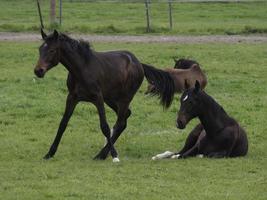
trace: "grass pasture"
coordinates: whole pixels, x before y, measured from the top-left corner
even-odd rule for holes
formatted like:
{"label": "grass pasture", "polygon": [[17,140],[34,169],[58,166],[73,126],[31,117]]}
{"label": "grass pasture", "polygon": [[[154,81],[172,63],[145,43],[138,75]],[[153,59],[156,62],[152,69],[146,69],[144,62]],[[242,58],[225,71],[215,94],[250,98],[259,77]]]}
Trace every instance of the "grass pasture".
{"label": "grass pasture", "polygon": [[[178,106],[178,94],[170,109],[164,113],[156,98],[145,97],[146,81],[142,86],[131,105],[132,115],[128,121],[128,126],[116,145],[118,151],[120,155],[121,163],[113,164],[110,158],[105,161],[93,161],[92,159],[102,147],[104,140],[99,128],[98,117],[94,106],[83,103],[78,105],[66,131],[55,157],[48,161],[42,160],[42,156],[46,153],[55,135],[64,108],[66,93],[65,81],[67,72],[62,66],[58,66],[47,73],[44,79],[34,79],[33,68],[37,59],[39,43],[11,42],[0,42],[0,75],[0,199],[10,200],[17,199],[133,199],[154,200],[171,199],[197,200],[201,199],[212,200],[234,200],[238,199],[247,200],[265,200],[267,196],[266,188],[267,182],[266,140],[267,92],[267,72],[266,68],[267,58],[267,51],[266,44],[189,44],[185,45],[173,44],[95,43],[94,47],[97,51],[116,49],[127,49],[133,52],[142,61],[158,66],[172,66],[172,56],[176,55],[194,58],[202,64],[208,76],[207,92],[217,99],[231,115],[235,117],[247,129],[249,141],[249,155],[243,158],[227,159],[208,159],[192,158],[184,160],[165,160],[154,162],[150,158],[157,153],[181,148],[188,133],[198,121],[192,121],[184,131],[176,129],[174,123]],[[107,113],[110,124],[114,123],[115,117],[109,108]]]}
{"label": "grass pasture", "polygon": [[[238,2],[224,3],[219,2],[205,3],[173,3],[173,30],[169,30],[168,4],[164,1],[152,1],[150,6],[151,24],[151,33],[156,34],[184,35],[188,34],[192,35],[229,34],[227,35],[238,34],[267,33],[267,1]],[[145,6],[143,0],[138,3],[101,1],[91,2],[63,1],[63,19],[62,28],[55,25],[50,27],[49,22],[49,12],[50,6],[49,1],[40,0],[44,22],[46,28],[59,28],[63,31],[96,34],[146,34]],[[18,1],[12,0],[0,0],[0,6],[2,9],[0,15],[0,31],[18,32],[33,31],[39,31],[40,24],[35,0],[22,0]],[[59,5],[59,1],[57,1],[57,6]]]}

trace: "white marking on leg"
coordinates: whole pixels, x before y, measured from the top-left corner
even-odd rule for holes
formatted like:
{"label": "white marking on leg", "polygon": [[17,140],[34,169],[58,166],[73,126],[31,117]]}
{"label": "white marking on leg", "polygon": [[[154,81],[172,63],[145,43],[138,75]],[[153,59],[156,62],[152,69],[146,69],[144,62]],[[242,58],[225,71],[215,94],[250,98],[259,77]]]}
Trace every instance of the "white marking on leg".
{"label": "white marking on leg", "polygon": [[173,159],[178,159],[180,156],[180,154],[176,154],[171,157]]}
{"label": "white marking on leg", "polygon": [[121,161],[118,159],[120,158],[116,157],[114,158],[113,159],[113,163],[117,163]]}
{"label": "white marking on leg", "polygon": [[172,154],[173,156],[173,152],[167,151],[163,152],[165,153],[157,154],[157,155],[152,157],[152,160],[157,160],[167,158],[171,156]]}
{"label": "white marking on leg", "polygon": [[203,154],[199,154],[195,157],[202,158],[205,156]]}
{"label": "white marking on leg", "polygon": [[112,137],[114,133],[114,129],[112,128],[110,132],[110,137]]}
{"label": "white marking on leg", "polygon": [[[114,132],[113,127],[110,131],[110,137],[112,137]],[[107,138],[105,138],[105,141],[104,146],[106,146],[107,142]]]}

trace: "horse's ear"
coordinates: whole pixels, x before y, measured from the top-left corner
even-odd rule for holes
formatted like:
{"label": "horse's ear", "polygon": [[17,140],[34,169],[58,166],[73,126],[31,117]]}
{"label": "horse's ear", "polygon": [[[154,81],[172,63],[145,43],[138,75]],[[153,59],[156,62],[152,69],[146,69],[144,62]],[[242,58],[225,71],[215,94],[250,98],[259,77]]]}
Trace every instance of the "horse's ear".
{"label": "horse's ear", "polygon": [[47,37],[46,33],[44,32],[42,28],[41,29],[41,35],[43,40],[45,40]]}
{"label": "horse's ear", "polygon": [[197,93],[200,91],[200,84],[198,80],[197,81],[196,79],[194,92]]}
{"label": "horse's ear", "polygon": [[54,29],[54,31],[53,35],[54,39],[58,39],[59,34],[56,29],[55,31]]}

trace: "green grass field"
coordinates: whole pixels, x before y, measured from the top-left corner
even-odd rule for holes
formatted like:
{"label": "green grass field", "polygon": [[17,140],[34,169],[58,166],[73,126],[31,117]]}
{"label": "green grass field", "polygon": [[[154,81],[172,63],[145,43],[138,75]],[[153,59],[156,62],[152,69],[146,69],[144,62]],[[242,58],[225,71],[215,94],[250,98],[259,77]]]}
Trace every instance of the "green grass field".
{"label": "green grass field", "polygon": [[[183,132],[175,128],[176,113],[179,106],[177,95],[173,104],[165,113],[160,106],[157,99],[144,96],[146,84],[145,81],[131,104],[132,115],[128,121],[128,126],[116,145],[121,161],[117,164],[112,163],[110,156],[106,161],[93,161],[92,159],[98,152],[105,141],[99,127],[98,117],[95,107],[90,104],[84,103],[79,104],[71,120],[55,157],[47,162],[42,159],[54,138],[64,108],[66,93],[65,81],[67,73],[65,69],[60,65],[48,72],[44,79],[36,79],[32,71],[37,59],[39,43],[11,42],[0,42],[0,74],[0,199],[10,200],[17,199],[109,199],[143,199],[168,200],[172,199],[195,200],[203,199],[210,200],[234,200],[238,199],[247,200],[265,200],[267,196],[266,188],[267,182],[266,140],[267,92],[267,72],[266,68],[267,58],[267,51],[266,44],[191,44],[187,45],[167,44],[101,43],[94,44],[94,48],[99,51],[117,49],[126,49],[132,51],[141,61],[160,67],[173,65],[172,56],[179,56],[189,57],[195,59],[201,63],[208,77],[207,92],[211,95],[234,117],[240,122],[247,131],[249,140],[249,153],[245,158],[225,159],[207,159],[193,158],[182,160],[173,160],[151,161],[152,156],[163,151],[180,149],[188,133],[198,121],[194,119]],[[107,113],[110,124],[114,123],[115,115],[107,108]]]}
{"label": "green grass field", "polygon": [[[151,33],[156,34],[168,34],[172,35],[183,34],[197,35],[212,34],[239,34],[262,33],[267,33],[267,1],[259,2],[247,2],[239,3],[235,2],[229,3],[173,3],[173,30],[169,30],[168,4],[163,2],[159,3],[152,1],[151,8]],[[91,3],[63,1],[63,23],[61,28],[55,25],[50,26],[49,19],[49,1],[40,0],[43,13],[45,28],[59,28],[63,31],[84,33],[105,34],[146,34],[146,28],[145,8],[144,3],[112,3],[103,1]],[[39,31],[39,17],[37,11],[36,0],[22,0],[18,1],[12,0],[0,0],[0,7],[2,8],[0,14],[0,31],[13,31],[17,32],[26,31]],[[57,6],[59,5],[59,1],[57,1]]]}

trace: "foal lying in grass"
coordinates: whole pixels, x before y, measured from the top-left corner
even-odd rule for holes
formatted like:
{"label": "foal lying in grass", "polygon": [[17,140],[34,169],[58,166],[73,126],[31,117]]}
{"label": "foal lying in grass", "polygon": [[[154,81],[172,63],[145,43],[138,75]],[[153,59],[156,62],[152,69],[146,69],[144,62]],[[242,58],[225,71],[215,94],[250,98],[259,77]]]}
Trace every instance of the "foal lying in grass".
{"label": "foal lying in grass", "polygon": [[180,102],[181,104],[177,119],[177,128],[184,129],[189,121],[197,116],[201,123],[194,128],[189,135],[182,150],[177,153],[167,152],[155,156],[151,159],[172,158],[186,158],[191,156],[195,156],[200,154],[207,157],[219,158],[224,157],[231,157],[246,156],[248,149],[248,142],[245,130],[239,125],[237,121],[228,115],[224,110],[213,98],[203,91],[201,91],[199,82],[197,81],[194,88],[186,90],[181,97]]}

